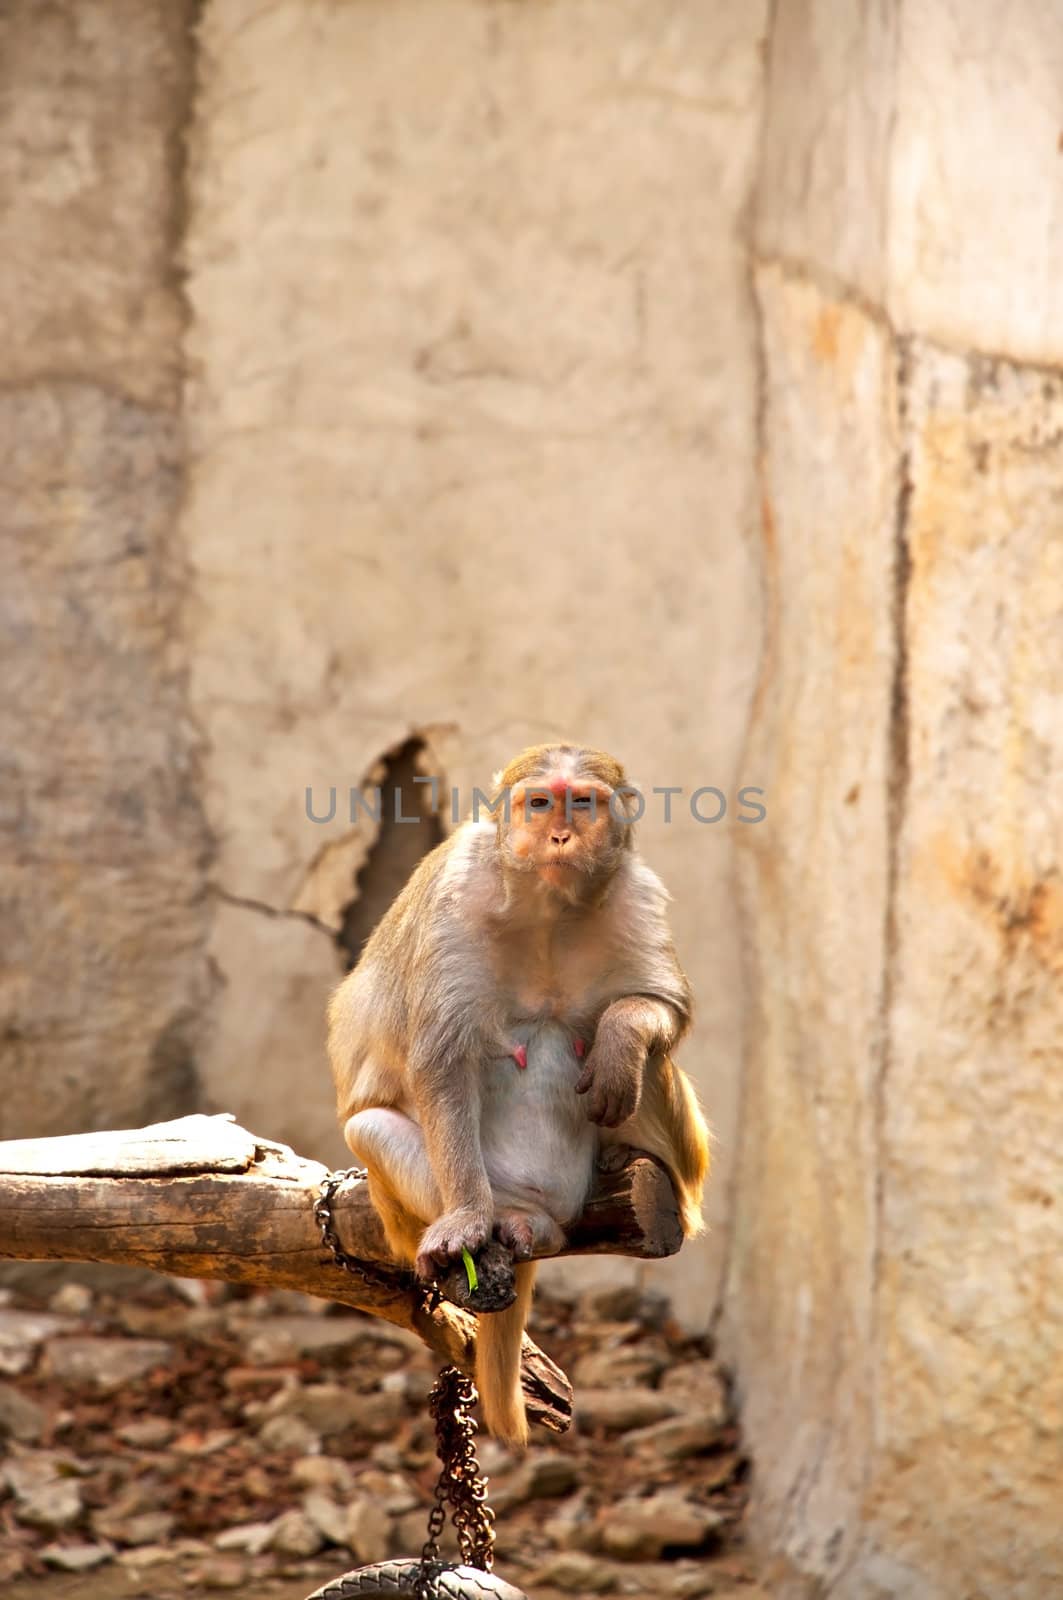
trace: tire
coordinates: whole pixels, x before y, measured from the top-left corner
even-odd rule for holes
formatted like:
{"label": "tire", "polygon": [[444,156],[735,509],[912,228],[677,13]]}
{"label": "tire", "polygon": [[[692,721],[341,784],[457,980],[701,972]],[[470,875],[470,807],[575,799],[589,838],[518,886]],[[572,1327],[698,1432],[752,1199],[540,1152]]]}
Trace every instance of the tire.
{"label": "tire", "polygon": [[[421,1568],[420,1560],[403,1559],[379,1563],[349,1572],[313,1591],[307,1600],[356,1600],[363,1596],[389,1596],[393,1600],[415,1600],[417,1583]],[[523,1592],[496,1576],[465,1566],[444,1566],[435,1569],[431,1594],[439,1600],[529,1600]]]}

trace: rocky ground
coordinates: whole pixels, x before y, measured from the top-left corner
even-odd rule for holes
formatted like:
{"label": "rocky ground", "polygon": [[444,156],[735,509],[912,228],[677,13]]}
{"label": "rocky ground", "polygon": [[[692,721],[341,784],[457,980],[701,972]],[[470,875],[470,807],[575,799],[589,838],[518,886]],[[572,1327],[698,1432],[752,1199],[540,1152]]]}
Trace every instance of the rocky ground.
{"label": "rocky ground", "polygon": [[[0,1581],[6,1600],[162,1600],[218,1591],[295,1600],[352,1566],[421,1551],[437,1466],[425,1398],[434,1378],[434,1360],[415,1339],[379,1320],[289,1293],[252,1294],[192,1284],[140,1280],[118,1294],[67,1283],[46,1301],[0,1290]],[[524,1460],[484,1439],[478,1448],[497,1518],[496,1570],[538,1600],[589,1595],[762,1600],[742,1544],[747,1472],[724,1381],[705,1342],[683,1338],[661,1300],[618,1289],[592,1292],[576,1303],[541,1298],[532,1332],[576,1382],[577,1418],[571,1433],[557,1440],[541,1434]]]}

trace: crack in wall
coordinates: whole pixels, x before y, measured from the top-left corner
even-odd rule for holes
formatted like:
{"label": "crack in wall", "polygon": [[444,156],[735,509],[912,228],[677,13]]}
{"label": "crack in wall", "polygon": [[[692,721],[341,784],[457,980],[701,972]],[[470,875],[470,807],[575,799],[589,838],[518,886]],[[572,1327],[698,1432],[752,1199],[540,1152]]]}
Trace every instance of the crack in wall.
{"label": "crack in wall", "polygon": [[[908,528],[912,490],[910,453],[906,436],[908,389],[910,377],[910,340],[898,333],[889,315],[894,153],[898,122],[897,73],[903,26],[903,0],[896,0],[891,35],[892,58],[887,69],[891,98],[879,203],[883,220],[882,237],[883,261],[882,308],[859,301],[859,308],[882,328],[896,353],[893,369],[888,369],[882,402],[883,423],[895,419],[897,446],[893,531],[893,556],[890,631],[894,648],[886,742],[886,878],[882,941],[882,979],[870,1109],[872,1123],[870,1140],[874,1163],[871,1226],[870,1296],[865,1374],[868,1433],[861,1473],[864,1504],[870,1503],[875,1466],[875,1443],[878,1433],[879,1408],[876,1384],[877,1351],[880,1347],[880,1294],[885,1191],[885,1102],[891,1055],[890,1023],[895,989],[895,970],[899,938],[896,916],[900,838],[906,811],[909,776],[909,696],[906,621],[910,572]],[[848,1551],[829,1582],[830,1591],[845,1587],[864,1561],[870,1541],[866,1529],[856,1529]]]}
{"label": "crack in wall", "polygon": [[238,895],[216,884],[211,884],[207,887],[212,897],[234,907],[245,910],[277,920],[295,920],[321,931],[331,942],[335,936],[332,930],[325,924],[308,912],[277,906],[251,897]]}
{"label": "crack in wall", "polygon": [[176,49],[180,51],[181,69],[178,111],[166,133],[166,168],[169,181],[168,203],[164,219],[164,282],[177,307],[179,320],[173,352],[173,413],[175,417],[178,485],[172,519],[172,541],[168,563],[174,603],[168,620],[167,637],[175,664],[171,677],[173,694],[179,705],[189,795],[194,797],[202,838],[199,860],[199,890],[204,906],[197,954],[200,974],[195,981],[195,1003],[182,1011],[156,1041],[152,1061],[166,1070],[163,1092],[175,1109],[198,1110],[203,1086],[199,1064],[208,1044],[214,1006],[221,987],[218,971],[209,954],[211,923],[209,873],[219,851],[204,799],[208,737],[192,705],[190,656],[186,648],[185,611],[195,587],[184,531],[184,515],[189,492],[189,455],[186,410],[187,384],[187,342],[193,323],[193,308],[187,292],[183,254],[191,205],[190,141],[196,118],[199,77],[198,27],[206,0],[185,0],[185,4],[171,14]]}
{"label": "crack in wall", "polygon": [[[896,339],[902,336],[887,304],[879,304],[844,277],[835,274],[823,265],[778,252],[761,252],[753,248],[753,268],[775,268],[787,282],[807,284],[825,299],[853,308],[868,320]],[[911,331],[904,336],[921,338],[936,351],[968,361],[977,360],[991,365],[997,364],[1041,375],[1047,380],[1058,380],[1063,372],[1063,362],[1037,361],[1008,349],[956,340],[930,325],[915,328],[907,324]]]}
{"label": "crack in wall", "polygon": [[[883,922],[883,977],[880,1001],[877,1067],[872,1088],[874,1167],[873,1225],[868,1358],[872,1365],[868,1380],[873,1440],[877,1433],[879,1409],[875,1378],[876,1353],[881,1349],[881,1292],[886,1184],[886,1099],[893,1054],[891,1021],[897,985],[900,944],[898,907],[901,839],[907,813],[910,776],[909,663],[906,626],[911,572],[909,529],[913,489],[911,451],[908,435],[908,398],[911,379],[912,339],[900,336],[896,342],[893,397],[896,408],[898,447],[894,527],[894,555],[892,608],[893,667],[888,728],[886,818],[887,842],[886,893]],[[864,1481],[869,1489],[874,1472],[874,1444],[869,1444]]]}

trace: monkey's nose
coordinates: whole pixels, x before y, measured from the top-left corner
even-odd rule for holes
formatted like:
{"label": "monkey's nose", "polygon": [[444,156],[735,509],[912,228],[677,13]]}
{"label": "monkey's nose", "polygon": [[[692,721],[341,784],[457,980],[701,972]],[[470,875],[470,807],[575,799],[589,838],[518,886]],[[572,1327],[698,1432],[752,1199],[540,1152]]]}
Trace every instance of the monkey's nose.
{"label": "monkey's nose", "polygon": [[551,834],[551,842],[557,846],[563,846],[569,842],[571,838],[571,833],[567,831],[562,832],[554,830]]}

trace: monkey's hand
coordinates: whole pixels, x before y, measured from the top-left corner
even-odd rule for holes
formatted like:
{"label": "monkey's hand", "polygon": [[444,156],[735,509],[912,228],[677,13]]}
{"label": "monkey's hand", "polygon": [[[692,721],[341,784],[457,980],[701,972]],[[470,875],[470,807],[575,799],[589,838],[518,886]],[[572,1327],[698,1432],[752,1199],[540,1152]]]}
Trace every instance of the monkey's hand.
{"label": "monkey's hand", "polygon": [[586,1110],[590,1121],[605,1127],[616,1127],[635,1114],[640,1102],[647,1047],[639,1031],[621,1024],[611,1026],[603,1021],[575,1087],[577,1093],[588,1096]]}
{"label": "monkey's hand", "polygon": [[474,1207],[462,1207],[445,1214],[426,1230],[419,1243],[415,1266],[417,1274],[422,1280],[429,1281],[453,1259],[460,1257],[463,1249],[473,1254],[482,1246],[491,1233],[492,1219]]}

